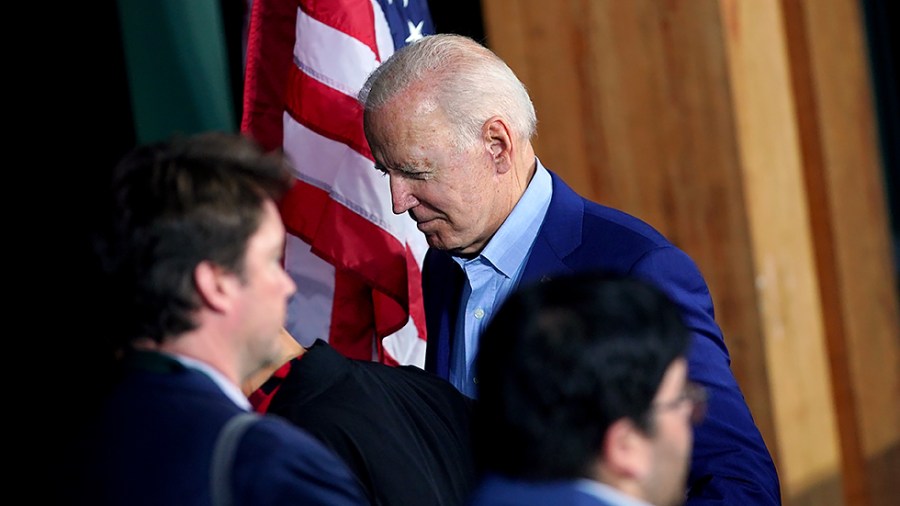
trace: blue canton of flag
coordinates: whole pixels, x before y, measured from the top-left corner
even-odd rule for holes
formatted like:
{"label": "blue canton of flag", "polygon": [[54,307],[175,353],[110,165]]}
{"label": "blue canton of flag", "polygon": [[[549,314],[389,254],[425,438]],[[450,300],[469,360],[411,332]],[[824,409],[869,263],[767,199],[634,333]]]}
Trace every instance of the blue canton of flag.
{"label": "blue canton of flag", "polygon": [[424,36],[434,34],[434,28],[426,0],[377,0],[383,11],[387,20],[394,43],[394,47],[398,49]]}

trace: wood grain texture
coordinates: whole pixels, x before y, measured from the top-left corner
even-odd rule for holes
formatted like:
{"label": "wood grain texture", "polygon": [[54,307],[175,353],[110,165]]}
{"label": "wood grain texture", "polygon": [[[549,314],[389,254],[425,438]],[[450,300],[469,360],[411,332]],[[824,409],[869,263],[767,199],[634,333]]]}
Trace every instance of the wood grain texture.
{"label": "wood grain texture", "polygon": [[509,63],[530,90],[540,119],[535,147],[541,160],[587,197],[634,214],[659,229],[694,258],[707,279],[732,358],[733,369],[779,469],[786,504],[885,505],[896,499],[900,482],[900,319],[893,270],[860,5],[852,0],[628,0],[482,0],[488,45]]}
{"label": "wood grain texture", "polygon": [[780,473],[784,497],[790,498],[839,471],[840,452],[834,403],[831,394],[831,377],[824,333],[823,310],[820,300],[794,99],[791,86],[787,41],[784,35],[782,13],[778,2],[747,2],[729,0],[720,2],[726,33],[726,42],[742,158],[742,169],[747,201],[746,213],[751,229],[759,306],[761,311],[769,376],[772,384],[777,386],[772,396],[776,427],[781,442]]}
{"label": "wood grain texture", "polygon": [[834,381],[834,392],[841,435],[846,505],[893,504],[900,477],[900,396],[900,324],[896,291],[893,287],[886,206],[879,162],[872,93],[859,3],[847,0],[831,0],[825,4],[785,0],[786,32],[791,41],[794,82],[803,151],[822,298],[826,308],[827,336]]}

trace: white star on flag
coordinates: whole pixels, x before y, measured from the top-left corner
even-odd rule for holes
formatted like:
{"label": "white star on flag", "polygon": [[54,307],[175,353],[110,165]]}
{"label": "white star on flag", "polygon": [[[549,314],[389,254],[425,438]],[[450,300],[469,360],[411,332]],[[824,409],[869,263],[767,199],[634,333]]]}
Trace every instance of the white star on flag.
{"label": "white star on flag", "polygon": [[411,43],[423,38],[422,29],[423,29],[424,21],[419,22],[417,25],[413,25],[412,21],[408,20],[408,28],[410,35],[404,41],[408,43]]}

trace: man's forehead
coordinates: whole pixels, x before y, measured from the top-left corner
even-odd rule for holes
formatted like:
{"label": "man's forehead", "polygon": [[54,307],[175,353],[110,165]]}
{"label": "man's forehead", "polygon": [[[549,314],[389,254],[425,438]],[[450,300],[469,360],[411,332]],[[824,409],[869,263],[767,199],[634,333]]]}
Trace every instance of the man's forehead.
{"label": "man's forehead", "polygon": [[657,390],[657,396],[666,388],[676,390],[682,387],[687,380],[687,360],[682,355],[673,361],[666,369],[662,380]]}
{"label": "man's forehead", "polygon": [[366,112],[375,117],[386,117],[394,119],[400,118],[408,121],[414,118],[420,118],[429,116],[440,110],[440,104],[434,96],[433,89],[423,83],[415,83],[398,91],[380,106]]}
{"label": "man's forehead", "polygon": [[284,226],[281,214],[275,202],[269,199],[263,202],[263,209],[262,216],[255,235],[263,235],[267,233],[276,236],[284,231]]}
{"label": "man's forehead", "polygon": [[413,114],[417,117],[425,117],[434,116],[440,109],[437,100],[431,97],[427,97],[413,104]]}

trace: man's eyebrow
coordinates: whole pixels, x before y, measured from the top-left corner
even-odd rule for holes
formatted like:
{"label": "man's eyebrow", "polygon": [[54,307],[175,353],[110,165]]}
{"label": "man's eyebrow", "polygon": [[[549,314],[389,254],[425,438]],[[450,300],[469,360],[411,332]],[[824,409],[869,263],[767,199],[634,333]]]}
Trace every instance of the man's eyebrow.
{"label": "man's eyebrow", "polygon": [[385,166],[377,162],[373,165],[375,169],[381,172],[388,173],[398,173],[410,175],[417,175],[426,173],[431,172],[427,169],[422,169],[422,168],[410,165],[395,167],[397,168],[390,169]]}

